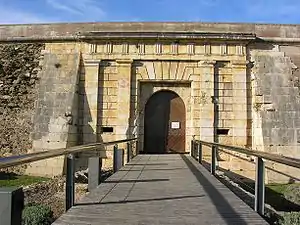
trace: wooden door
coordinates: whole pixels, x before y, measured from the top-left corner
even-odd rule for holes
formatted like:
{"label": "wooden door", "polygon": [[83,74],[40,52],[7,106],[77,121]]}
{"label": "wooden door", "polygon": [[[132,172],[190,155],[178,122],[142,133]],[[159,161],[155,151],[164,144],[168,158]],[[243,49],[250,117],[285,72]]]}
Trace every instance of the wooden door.
{"label": "wooden door", "polygon": [[184,103],[182,100],[179,96],[176,97],[171,100],[170,109],[169,126],[167,142],[167,152],[174,153],[184,153],[185,151],[185,126],[186,128],[185,107]]}
{"label": "wooden door", "polygon": [[145,108],[144,127],[144,152],[149,154],[154,153],[183,153],[185,150],[185,108],[184,103],[180,97],[173,92],[169,91],[161,91],[154,94],[148,101]]}

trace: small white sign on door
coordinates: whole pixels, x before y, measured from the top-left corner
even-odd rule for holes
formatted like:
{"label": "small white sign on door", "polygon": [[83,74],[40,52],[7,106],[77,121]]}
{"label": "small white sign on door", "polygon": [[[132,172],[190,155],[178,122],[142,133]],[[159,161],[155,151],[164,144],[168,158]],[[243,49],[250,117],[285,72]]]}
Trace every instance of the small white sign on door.
{"label": "small white sign on door", "polygon": [[180,122],[174,121],[176,122],[171,122],[171,128],[174,129],[179,129],[180,127]]}

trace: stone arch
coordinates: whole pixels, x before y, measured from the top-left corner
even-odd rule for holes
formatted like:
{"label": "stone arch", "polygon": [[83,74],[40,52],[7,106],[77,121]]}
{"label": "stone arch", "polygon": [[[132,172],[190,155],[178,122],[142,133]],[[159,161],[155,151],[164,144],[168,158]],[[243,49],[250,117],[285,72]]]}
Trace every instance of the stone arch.
{"label": "stone arch", "polygon": [[173,91],[167,90],[161,90],[154,93],[147,101],[145,107],[144,130],[144,152],[149,154],[152,153],[185,153],[185,140],[186,118],[186,114],[185,105],[181,97]]}
{"label": "stone arch", "polygon": [[168,84],[161,82],[156,83],[154,82],[145,82],[140,84],[140,89],[138,97],[138,108],[139,114],[137,120],[137,134],[139,138],[139,151],[144,153],[144,125],[145,109],[147,101],[149,100],[151,96],[162,91],[167,91],[172,92],[179,96],[182,100],[185,106],[186,122],[185,148],[185,151],[188,151],[189,147],[190,140],[192,137],[190,133],[192,121],[191,114],[191,103],[190,105],[191,97],[191,82],[181,83],[173,82]]}

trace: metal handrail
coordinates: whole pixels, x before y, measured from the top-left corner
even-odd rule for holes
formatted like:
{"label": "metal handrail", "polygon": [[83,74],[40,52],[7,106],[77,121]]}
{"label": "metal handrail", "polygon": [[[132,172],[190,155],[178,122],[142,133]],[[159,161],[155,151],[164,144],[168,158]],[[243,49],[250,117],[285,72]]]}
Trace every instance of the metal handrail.
{"label": "metal handrail", "polygon": [[[88,163],[88,187],[89,191],[99,185],[101,181],[101,176],[102,158],[106,158],[101,153],[108,150],[103,150],[103,147],[111,145],[114,145],[113,152],[114,152],[113,159],[113,168],[115,172],[124,165],[123,162],[123,149],[118,149],[118,144],[123,143],[127,143],[127,164],[133,156],[131,154],[133,142],[135,143],[137,149],[138,143],[137,138],[132,138],[130,139],[125,139],[116,141],[106,142],[100,142],[66,148],[55,149],[46,151],[26,154],[15,156],[0,158],[0,169],[2,169],[27,163],[35,162],[40,160],[53,158],[58,156],[67,155],[66,160],[66,183],[65,188],[66,196],[65,203],[66,211],[74,205],[75,193],[75,182],[74,178],[75,172],[75,165],[74,154],[77,153],[89,151],[94,151],[100,154],[96,154],[92,156],[86,156],[89,158]],[[24,195],[18,199],[18,204],[20,204],[21,198],[24,206]],[[21,213],[17,213],[18,217],[17,221],[21,221],[20,217]],[[0,222],[1,220],[1,216],[0,214]]]}
{"label": "metal handrail", "polygon": [[202,141],[200,140],[195,140],[195,142],[201,143],[201,144],[212,147],[213,146],[219,147],[233,151],[253,156],[259,157],[265,159],[282,164],[283,164],[300,169],[300,159],[294,159],[283,156],[276,154],[269,153],[260,151],[254,150],[247,148],[232,146],[218,143]]}
{"label": "metal handrail", "polygon": [[[283,156],[265,152],[253,150],[252,149],[234,146],[217,143],[198,140],[193,139],[191,143],[191,156],[196,159],[197,159],[200,164],[202,164],[202,145],[211,147],[212,152],[211,156],[211,160],[210,171],[214,176],[216,171],[217,154],[217,150],[222,147],[221,151],[227,150],[252,156],[256,156],[256,165],[255,186],[255,203],[254,207],[255,211],[259,213],[260,215],[264,215],[265,193],[265,166],[264,159],[283,164],[296,168],[300,168],[300,159],[296,159],[290,158]],[[197,150],[198,154],[198,159],[194,151]]]}
{"label": "metal handrail", "polygon": [[136,139],[138,138],[132,138],[130,139],[126,139],[115,141],[99,143],[94,143],[90,144],[82,145],[66,148],[64,148],[49,150],[43,152],[39,152],[20,155],[16,156],[5,157],[1,158],[0,159],[3,160],[0,164],[0,169],[2,169],[10,167],[24,164],[38,161],[40,160],[52,158],[60,156],[65,155],[83,152],[93,150],[100,151],[98,152],[102,151],[101,147],[112,145],[116,145],[116,144],[129,142],[138,140]]}

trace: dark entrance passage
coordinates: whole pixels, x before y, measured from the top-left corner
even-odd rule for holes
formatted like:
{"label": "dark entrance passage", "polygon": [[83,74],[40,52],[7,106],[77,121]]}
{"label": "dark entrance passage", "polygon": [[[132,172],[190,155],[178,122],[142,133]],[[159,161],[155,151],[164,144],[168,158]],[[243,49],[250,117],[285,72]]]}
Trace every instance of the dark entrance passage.
{"label": "dark entrance passage", "polygon": [[144,127],[144,152],[148,154],[151,153],[185,153],[185,135],[186,119],[185,106],[183,101],[176,93],[169,91],[160,91],[151,96],[151,97],[146,104],[145,110]]}

